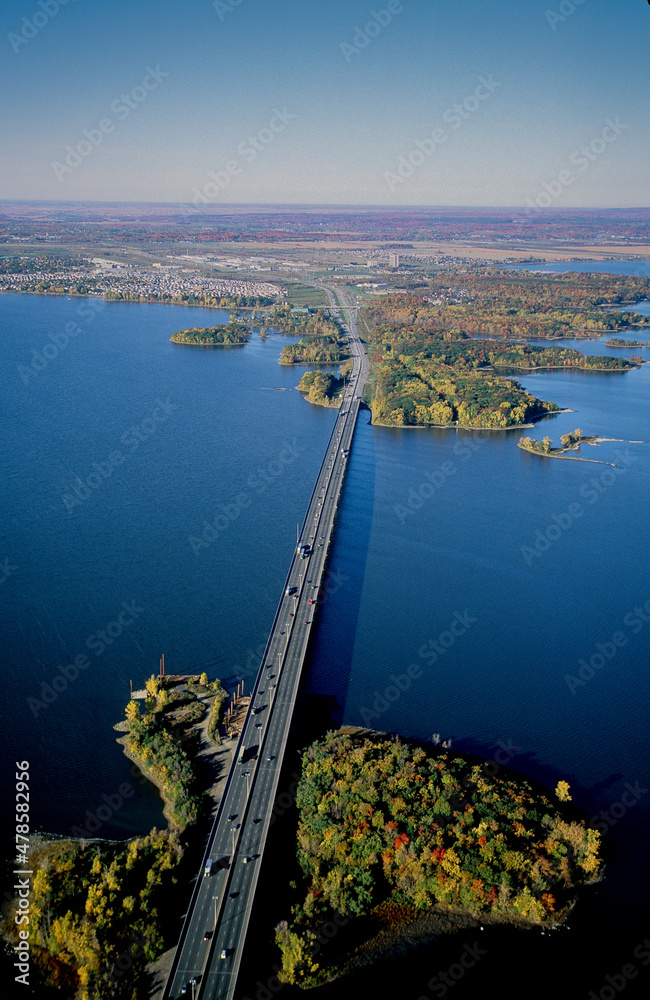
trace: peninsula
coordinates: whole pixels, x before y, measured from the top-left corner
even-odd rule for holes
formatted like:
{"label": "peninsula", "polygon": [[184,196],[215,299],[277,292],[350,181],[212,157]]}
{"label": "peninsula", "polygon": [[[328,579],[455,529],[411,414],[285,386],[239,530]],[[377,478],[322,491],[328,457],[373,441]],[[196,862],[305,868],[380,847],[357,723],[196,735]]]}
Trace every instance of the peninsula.
{"label": "peninsula", "polygon": [[[548,347],[476,337],[487,325],[491,334],[497,327],[485,317],[485,305],[480,308],[481,324],[441,325],[441,316],[448,316],[448,309],[432,304],[428,297],[411,293],[402,293],[386,296],[365,310],[364,316],[369,336],[369,353],[374,365],[371,403],[373,423],[391,426],[452,426],[473,429],[506,429],[527,424],[559,409],[556,403],[539,399],[526,391],[507,371],[578,368],[590,371],[626,371],[638,367],[638,362],[617,357],[585,355],[577,350],[561,347]],[[474,315],[477,305],[463,304],[463,315]],[[503,279],[505,289],[511,278]]]}
{"label": "peninsula", "polygon": [[[207,716],[207,737],[219,744],[219,729],[227,693],[218,680],[212,682],[204,675],[181,678],[148,678],[145,687],[144,715],[137,701],[128,702],[125,720],[114,727],[124,734],[118,740],[127,755],[158,789],[165,804],[166,830],[153,829],[146,835],[119,842],[101,838],[102,822],[90,814],[86,828],[72,828],[73,838],[35,837],[30,854],[30,865],[35,872],[30,900],[29,945],[38,980],[44,991],[50,987],[82,1000],[97,997],[127,1000],[135,995],[148,995],[151,984],[149,965],[176,940],[177,924],[171,915],[187,906],[187,887],[195,873],[195,853],[202,848],[203,822],[208,811],[203,787],[206,779],[198,771],[199,738],[195,724]],[[124,783],[110,801],[122,801],[135,793],[132,783]],[[16,924],[2,924],[3,937],[12,947],[15,943]]]}

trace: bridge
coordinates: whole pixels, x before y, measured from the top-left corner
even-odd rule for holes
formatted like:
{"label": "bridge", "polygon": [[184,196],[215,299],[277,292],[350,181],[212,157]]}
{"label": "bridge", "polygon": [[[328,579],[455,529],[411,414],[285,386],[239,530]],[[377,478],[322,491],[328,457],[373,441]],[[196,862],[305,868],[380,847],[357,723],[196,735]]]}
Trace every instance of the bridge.
{"label": "bridge", "polygon": [[165,1000],[233,1000],[248,927],[299,684],[312,628],[341,489],[369,363],[357,333],[355,312],[344,292],[337,290],[338,303],[332,290],[325,288],[332,308],[349,340],[353,368],[313,491],[252,692],[248,711],[188,909],[164,993]]}

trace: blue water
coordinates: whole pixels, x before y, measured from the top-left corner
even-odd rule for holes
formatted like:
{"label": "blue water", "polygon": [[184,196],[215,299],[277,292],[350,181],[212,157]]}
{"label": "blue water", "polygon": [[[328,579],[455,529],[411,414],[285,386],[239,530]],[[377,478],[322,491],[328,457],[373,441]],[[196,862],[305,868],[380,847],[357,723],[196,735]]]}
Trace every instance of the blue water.
{"label": "blue water", "polygon": [[555,273],[572,272],[595,272],[646,277],[650,276],[650,260],[627,261],[623,260],[609,260],[607,261],[556,261],[548,263],[506,265],[508,270],[523,270]]}
{"label": "blue water", "polygon": [[[129,696],[129,680],[139,687],[164,652],[168,671],[207,670],[211,676],[252,678],[273,615],[295,538],[336,413],[307,405],[294,388],[300,371],[276,364],[284,338],[254,339],[244,348],[202,350],[169,344],[169,335],[182,326],[215,324],[215,311],[148,305],[108,304],[91,319],[80,319],[78,300],[5,295],[0,298],[4,424],[0,554],[13,568],[0,587],[0,621],[3,630],[2,723],[8,760],[31,761],[33,826],[64,833],[80,824],[126,781],[138,791],[102,824],[101,836],[126,836],[162,822],[157,792],[134,776],[111,731]],[[572,429],[622,440],[581,451],[612,466],[540,459],[515,447],[520,433],[373,428],[364,410],[357,426],[332,551],[327,592],[307,667],[305,693],[336,698],[335,719],[429,740],[434,736],[490,759],[505,747],[510,766],[553,787],[560,777],[570,782],[574,802],[592,814],[619,807],[628,783],[645,791],[605,829],[609,876],[575,918],[568,942],[576,962],[588,963],[595,947],[615,971],[647,932],[643,916],[647,896],[650,805],[647,666],[650,648],[650,595],[646,568],[650,534],[650,366],[624,373],[548,372],[519,377],[526,389],[573,411],[548,418],[525,433],[554,438]],[[70,320],[81,332],[25,382],[19,371]],[[91,664],[47,706],[30,707],[63,666],[86,654]],[[513,944],[493,939],[494,976],[486,972],[482,988],[498,987]],[[135,619],[97,656],[97,633],[115,627],[125,601]],[[218,512],[223,526],[205,547],[195,541]],[[405,980],[404,997],[427,994],[426,978]],[[72,502],[76,478],[94,483],[81,503]],[[546,965],[550,944],[538,940],[530,960]],[[581,660],[596,662],[590,678],[576,684]],[[578,349],[598,352],[598,342],[578,341]],[[584,977],[584,995],[604,982]],[[135,450],[132,426],[142,438]]]}
{"label": "blue water", "polygon": [[[253,677],[257,666],[256,649],[265,642],[293,546],[335,416],[333,411],[307,405],[295,388],[299,372],[276,364],[285,337],[254,338],[245,348],[203,349],[170,344],[169,337],[176,329],[228,320],[212,310],[110,303],[86,320],[79,314],[79,300],[5,295],[0,298],[3,370],[3,467],[9,471],[2,484],[0,559],[9,558],[12,573],[2,584],[0,618],[4,640],[1,719],[11,759],[31,761],[33,826],[66,833],[133,776],[110,727],[123,716],[131,680],[136,688],[157,668],[163,652],[168,672],[206,671],[229,682],[235,675]],[[160,801],[148,784],[103,824],[101,836],[125,836],[161,822]],[[28,366],[37,354],[72,321],[82,330],[37,373]],[[53,679],[79,656],[90,659],[75,679],[48,705]],[[119,632],[119,614],[130,623],[108,644],[96,632]]]}

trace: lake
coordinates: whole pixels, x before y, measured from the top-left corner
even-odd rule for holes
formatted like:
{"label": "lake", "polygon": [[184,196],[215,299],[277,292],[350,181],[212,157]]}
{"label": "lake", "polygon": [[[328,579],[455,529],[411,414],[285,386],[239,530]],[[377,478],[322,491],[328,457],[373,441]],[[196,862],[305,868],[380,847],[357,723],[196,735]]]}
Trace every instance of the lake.
{"label": "lake", "polygon": [[[451,740],[453,748],[497,760],[554,788],[559,778],[570,782],[574,803],[601,819],[608,856],[607,876],[554,939],[504,930],[485,931],[488,957],[453,988],[457,998],[495,991],[515,998],[533,966],[540,996],[587,996],[627,962],[646,933],[650,809],[647,664],[650,652],[650,588],[647,580],[650,413],[650,367],[624,373],[546,372],[519,376],[526,389],[575,412],[553,415],[525,433],[554,438],[572,429],[615,439],[581,454],[611,465],[541,459],[515,447],[520,433],[374,428],[363,410],[355,433],[330,562],[329,582],[304,680],[305,695],[336,697],[335,720],[429,740]],[[134,688],[157,669],[163,651],[168,672],[207,671],[211,677],[252,680],[336,411],[307,405],[295,388],[301,370],[276,364],[284,337],[254,338],[243,348],[205,350],[169,344],[169,335],[183,326],[215,325],[214,310],[111,303],[80,316],[82,300],[4,295],[0,299],[5,391],[2,404],[5,427],[0,558],[9,560],[0,609],[4,640],[2,720],[8,760],[31,760],[33,826],[64,834],[85,821],[126,781],[137,791],[102,824],[100,836],[125,838],[162,822],[158,793],[132,773],[112,730]],[[450,939],[368,975],[379,996],[430,997],[429,977],[452,962],[460,946]],[[575,991],[558,992],[557,970],[568,955],[576,968]],[[82,653],[91,661],[65,687],[52,681]],[[227,523],[208,544],[197,541],[218,513]],[[44,345],[62,343],[67,322],[81,329],[55,352]],[[578,350],[607,351],[595,341],[578,341]],[[409,664],[422,668],[420,677],[405,685]],[[118,624],[126,605],[130,625]]]}

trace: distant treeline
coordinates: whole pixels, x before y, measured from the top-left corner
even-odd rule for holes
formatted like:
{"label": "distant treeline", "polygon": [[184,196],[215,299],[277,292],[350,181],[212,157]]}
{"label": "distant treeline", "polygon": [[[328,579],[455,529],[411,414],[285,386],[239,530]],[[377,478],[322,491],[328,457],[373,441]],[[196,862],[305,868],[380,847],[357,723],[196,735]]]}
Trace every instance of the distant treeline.
{"label": "distant treeline", "polygon": [[650,297],[650,279],[618,275],[571,273],[556,275],[488,269],[469,273],[441,271],[432,278],[418,296],[407,294],[390,296],[391,304],[389,309],[384,298],[368,309],[369,318],[388,330],[408,326],[418,333],[438,334],[452,341],[464,336],[495,337],[513,339],[573,338],[650,324],[650,317],[635,313],[606,310],[600,307],[639,301]]}

